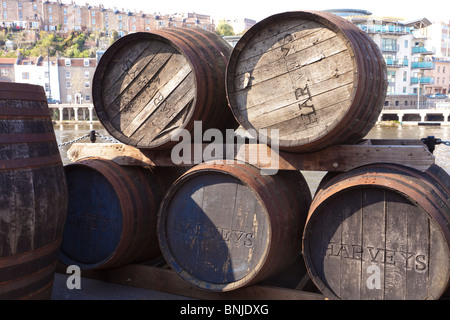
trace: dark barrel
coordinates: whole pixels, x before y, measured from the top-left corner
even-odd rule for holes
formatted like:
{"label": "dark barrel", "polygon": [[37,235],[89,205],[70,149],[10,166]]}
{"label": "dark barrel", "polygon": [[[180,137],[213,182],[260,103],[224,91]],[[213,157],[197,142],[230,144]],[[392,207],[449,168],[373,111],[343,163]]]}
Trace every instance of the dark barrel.
{"label": "dark barrel", "polygon": [[86,158],[65,166],[69,193],[69,206],[59,258],[64,265],[78,265],[82,270],[99,269],[122,266],[132,262],[140,262],[157,257],[161,254],[159,249],[156,231],[156,225],[158,208],[165,191],[176,178],[177,168],[147,168],[135,166],[120,166],[109,160],[97,158]]}
{"label": "dark barrel", "polygon": [[261,175],[258,169],[247,164],[211,164],[205,163],[194,167],[178,179],[170,188],[166,194],[161,205],[158,218],[158,234],[161,251],[168,264],[180,277],[193,286],[209,291],[220,292],[234,290],[266,279],[282,271],[296,260],[301,252],[301,234],[311,199],[311,195],[307,184],[300,172],[279,171],[276,175]]}
{"label": "dark barrel", "polygon": [[34,85],[11,83],[1,83],[0,88],[0,299],[50,299],[57,260],[57,255],[61,242],[64,221],[67,208],[67,187],[62,163],[43,87]]}
{"label": "dark barrel", "polygon": [[266,136],[270,144],[277,144],[281,150],[296,152],[305,152],[316,151],[331,145],[358,142],[367,134],[376,122],[384,104],[387,86],[387,75],[385,62],[377,45],[363,31],[347,20],[326,12],[295,11],[277,14],[260,21],[245,33],[234,48],[227,68],[226,83],[228,101],[237,120],[247,130],[260,138]]}
{"label": "dark barrel", "polygon": [[228,43],[216,34],[199,28],[165,28],[151,32],[139,32],[122,37],[109,47],[100,60],[93,79],[93,103],[99,119],[112,136],[122,142],[139,148],[158,149],[168,149],[177,143],[179,139],[172,139],[172,135],[182,128],[192,133],[195,121],[201,121],[203,130],[214,128],[221,130],[237,128],[238,125],[227,104],[225,89],[225,75],[226,65],[232,49]]}
{"label": "dark barrel", "polygon": [[320,187],[311,205],[303,237],[303,254],[309,274],[320,291],[330,299],[406,299],[410,300],[439,299],[449,286],[450,268],[450,176],[438,165],[433,165],[425,172],[394,164],[380,164],[358,168],[331,178]]}

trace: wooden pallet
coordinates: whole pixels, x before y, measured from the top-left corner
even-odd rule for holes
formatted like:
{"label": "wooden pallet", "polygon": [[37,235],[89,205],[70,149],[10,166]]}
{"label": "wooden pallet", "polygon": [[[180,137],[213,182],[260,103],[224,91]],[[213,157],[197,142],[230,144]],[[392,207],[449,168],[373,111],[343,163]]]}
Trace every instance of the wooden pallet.
{"label": "wooden pallet", "polygon": [[[280,275],[260,283],[228,292],[212,292],[199,289],[184,281],[160,258],[156,264],[154,261],[140,264],[130,264],[122,267],[99,270],[86,270],[82,271],[82,277],[92,279],[128,286],[183,296],[196,299],[205,300],[324,300],[326,299],[315,287],[306,271],[304,264],[298,261]],[[66,274],[66,266],[59,264],[57,268],[57,273]]]}
{"label": "wooden pallet", "polygon": [[[275,150],[263,144],[248,144],[225,146],[222,154],[232,151],[232,157],[226,158],[249,163],[264,169],[319,171],[347,171],[360,166],[376,163],[395,163],[415,168],[421,171],[426,171],[435,161],[434,156],[420,140],[401,140],[371,139],[355,145],[337,145],[315,152],[298,154]],[[72,145],[67,154],[70,161],[76,161],[86,157],[99,157],[113,161],[120,165],[157,166],[175,166],[171,157],[171,150],[154,151],[146,149],[138,149],[128,145],[116,143],[78,143]],[[182,166],[192,166],[206,160],[211,160],[215,158],[206,158],[204,154],[208,145],[197,146],[191,145],[191,158],[186,163],[176,164]]]}

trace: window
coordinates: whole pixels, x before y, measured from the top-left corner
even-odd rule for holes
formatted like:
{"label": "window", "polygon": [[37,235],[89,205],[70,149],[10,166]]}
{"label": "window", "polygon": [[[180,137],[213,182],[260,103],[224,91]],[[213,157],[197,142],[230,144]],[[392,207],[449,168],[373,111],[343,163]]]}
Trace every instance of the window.
{"label": "window", "polygon": [[47,79],[49,78],[49,73],[50,72],[46,71],[44,73],[44,78],[48,78]]}
{"label": "window", "polygon": [[64,8],[64,15],[67,15],[67,8]]}
{"label": "window", "polygon": [[3,2],[3,8],[6,8],[7,7],[7,3],[5,2]]}
{"label": "window", "polygon": [[72,95],[67,95],[67,102],[70,103],[72,102]]}
{"label": "window", "polygon": [[92,24],[95,25],[96,21],[95,23],[95,18],[92,18]]}
{"label": "window", "polygon": [[67,24],[68,20],[67,21],[67,16],[64,16],[64,24]]}
{"label": "window", "polygon": [[20,11],[22,8],[22,3],[20,2],[18,2],[18,7]]}
{"label": "window", "polygon": [[65,74],[66,79],[70,79],[71,77],[71,72],[70,71],[66,71]]}
{"label": "window", "polygon": [[85,75],[84,76],[85,78],[89,78],[90,76],[90,72],[89,71],[85,71]]}
{"label": "window", "polygon": [[387,38],[383,38],[382,41],[382,50],[385,51],[397,51],[397,40],[395,39]]}
{"label": "window", "polygon": [[109,14],[105,13],[105,19],[108,19],[108,15]]}
{"label": "window", "polygon": [[122,15],[118,15],[118,20],[122,20]]}
{"label": "window", "polygon": [[405,70],[403,73],[403,80],[404,82],[407,81],[407,73]]}
{"label": "window", "polygon": [[52,15],[49,15],[49,22],[52,22]]}
{"label": "window", "polygon": [[395,80],[396,72],[394,71],[387,71],[388,81],[388,82],[392,83],[396,81]]}
{"label": "window", "polygon": [[440,66],[437,67],[437,72],[440,73]]}
{"label": "window", "polygon": [[36,11],[37,9],[37,4],[33,4],[33,10]]}
{"label": "window", "polygon": [[408,40],[404,40],[404,47],[407,48],[408,48]]}
{"label": "window", "polygon": [[86,88],[90,88],[90,82],[86,81],[84,84],[85,89]]}
{"label": "window", "polygon": [[95,12],[93,11],[92,13],[92,17],[95,17]]}
{"label": "window", "polygon": [[3,15],[4,19],[7,19],[7,11],[4,11]]}
{"label": "window", "polygon": [[66,82],[66,88],[69,89],[71,88],[71,83],[70,82]]}
{"label": "window", "polygon": [[45,83],[44,88],[45,86],[45,91],[48,92],[50,92],[50,87],[49,83]]}
{"label": "window", "polygon": [[437,79],[436,83],[439,84],[440,82],[440,78],[438,76]]}
{"label": "window", "polygon": [[92,100],[91,99],[89,94],[86,94],[85,96],[85,100],[88,101]]}
{"label": "window", "polygon": [[22,79],[30,79],[30,77],[29,72],[22,72]]}
{"label": "window", "polygon": [[122,22],[119,22],[118,28],[121,29],[122,29]]}
{"label": "window", "polygon": [[133,32],[134,31],[136,31],[136,26],[134,24],[132,27]]}
{"label": "window", "polygon": [[87,65],[87,68],[90,64],[90,63],[89,59],[84,59],[84,66],[86,67]]}
{"label": "window", "polygon": [[23,18],[23,14],[20,10],[19,15],[19,20],[22,20]]}
{"label": "window", "polygon": [[71,60],[69,59],[65,59],[65,66],[71,66]]}
{"label": "window", "polygon": [[8,70],[6,69],[1,69],[1,75],[3,76],[7,76],[8,74]]}
{"label": "window", "polygon": [[49,7],[49,13],[53,12],[52,11],[52,7],[50,5]]}

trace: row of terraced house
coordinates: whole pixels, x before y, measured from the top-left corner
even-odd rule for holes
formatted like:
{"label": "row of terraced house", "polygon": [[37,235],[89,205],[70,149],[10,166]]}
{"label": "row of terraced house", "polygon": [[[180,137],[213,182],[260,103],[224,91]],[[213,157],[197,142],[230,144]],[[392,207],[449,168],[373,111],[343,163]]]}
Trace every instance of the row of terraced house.
{"label": "row of terraced house", "polygon": [[131,11],[119,8],[107,8],[102,5],[97,6],[85,5],[79,5],[73,1],[70,3],[63,3],[59,0],[58,1],[36,0],[0,0],[1,7],[0,26],[7,27],[15,27],[30,31],[37,30],[67,32],[74,31],[80,31],[103,32],[108,35],[113,31],[117,31],[119,36],[123,36],[131,32],[148,31],[164,27],[199,27],[206,30],[215,31],[215,26],[213,21],[209,15],[190,13],[170,14],[150,13]]}

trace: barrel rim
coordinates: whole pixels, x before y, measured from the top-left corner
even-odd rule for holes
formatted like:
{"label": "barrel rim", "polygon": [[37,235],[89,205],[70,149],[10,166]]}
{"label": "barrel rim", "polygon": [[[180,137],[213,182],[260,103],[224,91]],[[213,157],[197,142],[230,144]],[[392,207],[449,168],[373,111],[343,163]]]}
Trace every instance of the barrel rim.
{"label": "barrel rim", "polygon": [[[157,228],[158,238],[161,252],[165,260],[177,273],[181,278],[190,284],[200,289],[206,289],[209,291],[224,292],[233,290],[238,287],[249,284],[256,278],[258,274],[263,268],[265,261],[268,259],[271,246],[272,228],[271,224],[267,222],[267,233],[264,253],[259,260],[256,266],[244,277],[238,280],[224,284],[207,282],[191,275],[183,269],[182,264],[175,259],[167,239],[166,224],[166,219],[168,214],[167,209],[171,200],[177,191],[188,181],[206,172],[210,172],[222,174],[232,177],[249,188],[256,198],[262,201],[260,195],[256,193],[251,185],[245,181],[241,180],[239,176],[228,171],[221,170],[221,168],[230,169],[231,165],[216,165],[212,162],[206,162],[192,168],[177,179],[172,185],[166,193],[161,203],[158,215]],[[270,216],[268,214],[263,215],[264,221],[270,221]],[[268,211],[263,206],[264,211]]]}
{"label": "barrel rim", "polygon": [[[112,44],[105,52],[99,60],[93,79],[92,97],[94,108],[98,114],[106,114],[106,109],[103,103],[103,91],[102,86],[104,74],[108,72],[108,67],[117,52],[123,49],[128,43],[135,41],[146,41],[155,40],[160,41],[176,49],[185,58],[191,69],[194,77],[194,82],[197,89],[200,80],[196,70],[191,62],[191,58],[187,52],[177,44],[164,37],[163,35],[153,32],[136,32],[122,37]],[[170,148],[172,144],[170,136],[162,141],[153,146],[146,145],[142,146],[138,143],[141,141],[126,136],[115,126],[111,122],[110,117],[104,118],[100,115],[98,119],[113,137],[122,142],[136,147],[145,148],[150,148],[154,150]],[[198,95],[196,94],[185,120],[179,128],[180,130],[192,125],[193,121],[192,117],[197,107],[198,101]]]}
{"label": "barrel rim", "polygon": [[[339,175],[332,178],[324,184],[322,190],[318,190],[314,198],[310,208],[303,232],[302,241],[303,254],[308,273],[313,281],[322,293],[323,292],[329,299],[342,299],[323,282],[312,261],[309,246],[311,228],[319,217],[313,213],[324,207],[327,203],[340,194],[353,189],[368,187],[378,188],[382,190],[389,190],[399,194],[411,203],[421,208],[435,224],[439,233],[447,243],[447,250],[450,254],[450,231],[443,228],[444,222],[441,218],[447,218],[447,225],[450,218],[439,208],[442,215],[432,210],[427,210],[427,203],[428,196],[421,193],[426,191],[423,186],[417,186],[421,194],[417,194],[418,191],[401,179],[402,172],[406,172],[414,174],[415,178],[421,178],[417,174],[417,170],[401,165],[387,163],[385,164],[376,164],[360,167],[342,174],[351,174],[354,170],[358,173],[353,177],[349,177],[343,180]],[[384,176],[371,176],[379,179],[364,182],[363,177],[372,173],[358,170],[361,170],[381,167],[384,165],[394,170],[388,174],[398,177],[395,181],[385,181]],[[450,286],[450,270],[448,273],[449,278],[445,287],[441,288],[440,292],[432,292],[428,297],[442,296]],[[335,185],[336,181],[345,186],[339,190],[327,194],[324,190]],[[414,197],[406,191],[397,188],[400,184],[418,196]],[[428,184],[424,177],[422,177],[424,182]],[[450,204],[447,204],[447,208],[450,208]]]}

